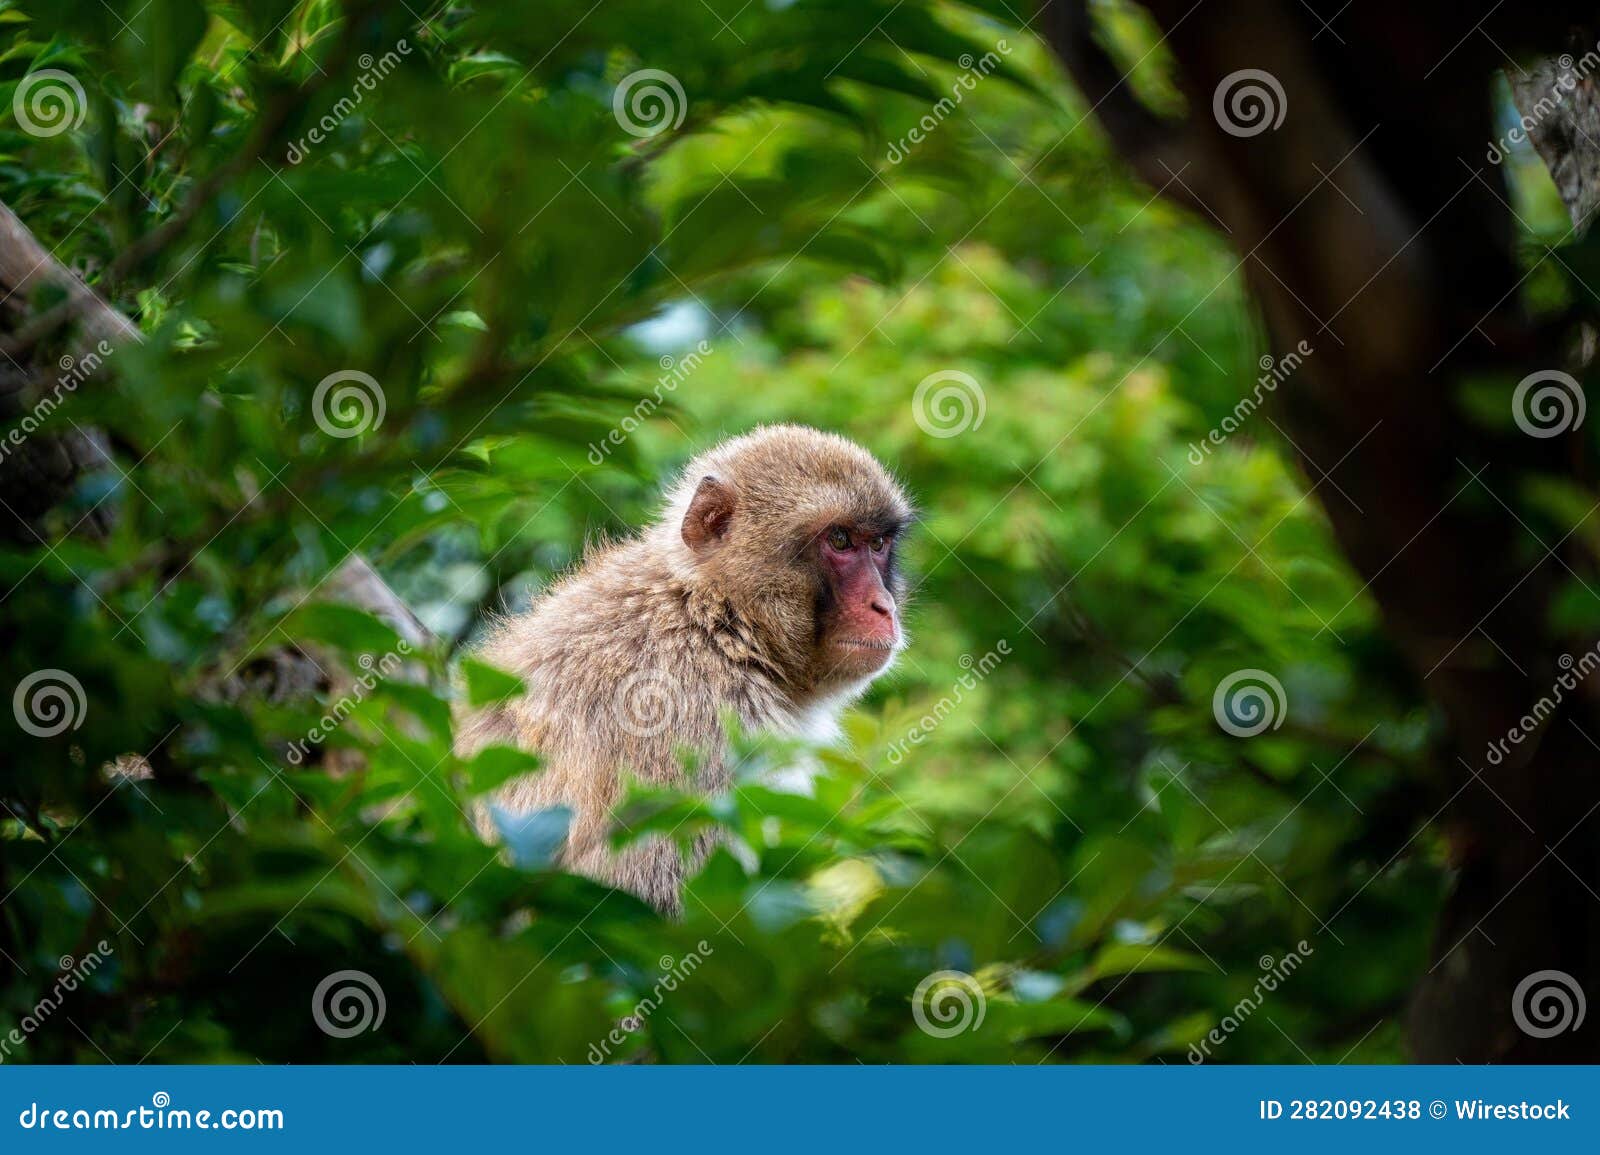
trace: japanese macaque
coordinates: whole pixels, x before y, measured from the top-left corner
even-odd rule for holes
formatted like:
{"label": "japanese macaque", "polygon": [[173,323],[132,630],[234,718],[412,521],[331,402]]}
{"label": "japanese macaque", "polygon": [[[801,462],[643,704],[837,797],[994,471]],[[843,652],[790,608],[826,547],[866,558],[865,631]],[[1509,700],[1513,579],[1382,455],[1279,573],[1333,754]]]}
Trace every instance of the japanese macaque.
{"label": "japanese macaque", "polygon": [[573,812],[561,858],[564,867],[633,892],[667,912],[677,911],[683,877],[695,868],[668,837],[649,836],[615,853],[607,844],[627,773],[654,784],[684,785],[678,751],[691,747],[704,759],[693,786],[712,794],[729,786],[722,715],[730,713],[748,730],[826,741],[837,736],[840,711],[889,667],[905,644],[896,549],[913,511],[900,486],[870,453],[844,438],[801,426],[768,426],[721,444],[691,461],[670,493],[663,517],[634,538],[597,549],[524,614],[499,623],[478,657],[525,680],[526,695],[467,718],[459,739],[465,752],[493,742],[519,745],[543,756],[542,770],[503,789],[495,804],[515,814],[563,805]]}

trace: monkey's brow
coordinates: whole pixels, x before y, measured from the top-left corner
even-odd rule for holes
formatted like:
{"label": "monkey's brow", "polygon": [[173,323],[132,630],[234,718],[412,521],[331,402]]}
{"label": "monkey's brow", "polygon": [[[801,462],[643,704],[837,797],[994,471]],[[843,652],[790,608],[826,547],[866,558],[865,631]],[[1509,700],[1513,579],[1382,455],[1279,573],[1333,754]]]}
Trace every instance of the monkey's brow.
{"label": "monkey's brow", "polygon": [[864,528],[888,535],[897,535],[903,532],[917,520],[916,513],[903,510],[880,508],[858,516],[855,520],[857,524]]}
{"label": "monkey's brow", "polygon": [[837,515],[829,520],[829,524],[845,527],[854,533],[865,536],[883,535],[890,537],[898,536],[906,526],[908,520],[898,512],[875,509],[870,511],[856,510],[840,510]]}

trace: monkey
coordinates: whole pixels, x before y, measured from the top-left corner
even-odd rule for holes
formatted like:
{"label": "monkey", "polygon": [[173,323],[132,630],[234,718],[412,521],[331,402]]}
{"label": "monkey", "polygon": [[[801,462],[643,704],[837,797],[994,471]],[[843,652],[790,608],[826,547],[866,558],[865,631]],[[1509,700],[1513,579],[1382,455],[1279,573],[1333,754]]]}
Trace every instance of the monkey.
{"label": "monkey", "polygon": [[681,885],[716,842],[699,838],[688,863],[671,838],[649,834],[615,853],[609,845],[612,808],[621,800],[627,773],[651,785],[686,786],[678,751],[692,749],[702,761],[694,788],[713,794],[730,786],[723,716],[730,713],[747,732],[837,741],[840,712],[891,666],[908,642],[901,620],[905,590],[898,549],[915,513],[905,491],[870,452],[843,437],[801,425],[770,425],[733,438],[693,458],[669,490],[661,517],[632,538],[595,548],[524,613],[497,621],[476,657],[523,680],[523,694],[467,715],[457,741],[464,754],[494,742],[518,746],[540,755],[541,769],[500,789],[494,804],[516,815],[563,805],[572,812],[559,862],[564,868],[635,894],[670,916],[681,912]]}

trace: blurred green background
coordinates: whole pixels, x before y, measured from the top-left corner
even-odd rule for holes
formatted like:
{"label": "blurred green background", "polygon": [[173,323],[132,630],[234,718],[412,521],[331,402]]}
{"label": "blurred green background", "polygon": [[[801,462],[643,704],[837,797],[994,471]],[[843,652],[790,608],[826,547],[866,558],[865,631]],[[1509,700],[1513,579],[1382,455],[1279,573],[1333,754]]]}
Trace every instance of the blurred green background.
{"label": "blurred green background", "polygon": [[[34,436],[104,429],[116,463],[91,473],[1,557],[4,688],[44,669],[67,672],[85,691],[75,728],[5,736],[0,1028],[23,1032],[6,1061],[609,1061],[1378,1062],[1401,1059],[1399,1014],[1425,953],[1448,870],[1433,836],[1410,825],[1426,776],[1431,721],[1321,515],[1266,407],[1198,450],[1264,374],[1262,336],[1224,241],[1126,177],[1021,13],[1005,4],[590,0],[443,6],[65,1],[0,6],[0,199],[146,334],[77,386]],[[741,741],[744,787],[717,802],[641,796],[626,814],[634,832],[727,824],[759,850],[753,873],[720,854],[693,884],[681,924],[553,868],[537,838],[505,857],[475,834],[467,809],[529,761],[495,749],[466,764],[451,755],[449,699],[506,692],[489,674],[448,678],[487,610],[519,607],[599,538],[650,518],[664,480],[696,450],[765,421],[802,421],[858,438],[901,476],[925,515],[910,541],[912,648],[854,714],[813,799],[776,794],[747,779],[787,752]],[[284,755],[396,638],[381,621],[325,603],[321,583],[350,552],[365,554],[440,639],[409,677],[379,678],[307,760]],[[1163,56],[1135,7],[1105,3],[1097,18],[1143,99],[1172,109]],[[320,1027],[313,994],[325,977],[353,968],[383,993],[383,1020],[347,1037]],[[370,375],[383,417],[326,433],[314,391],[336,371]],[[1272,722],[1257,734],[1212,696],[1238,670],[1270,674]],[[24,124],[30,78],[48,69],[69,75],[63,131]],[[261,691],[291,646],[331,667],[320,697]],[[37,1006],[65,966],[106,942],[107,963],[42,1017]],[[668,73],[655,108],[613,102],[643,68]],[[1548,184],[1528,183],[1519,208],[1542,227],[1563,219]],[[951,1031],[929,975],[972,975]],[[133,752],[155,777],[126,782],[101,767]],[[88,347],[71,329],[41,343],[52,363]],[[606,1036],[643,999],[650,1004],[621,1044]]]}

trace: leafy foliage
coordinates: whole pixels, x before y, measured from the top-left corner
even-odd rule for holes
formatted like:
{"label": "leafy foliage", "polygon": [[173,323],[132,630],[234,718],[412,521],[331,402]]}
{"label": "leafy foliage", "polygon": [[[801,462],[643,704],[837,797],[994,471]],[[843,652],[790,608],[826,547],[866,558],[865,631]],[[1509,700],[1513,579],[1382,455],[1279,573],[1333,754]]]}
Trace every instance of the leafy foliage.
{"label": "leafy foliage", "polygon": [[[44,540],[3,550],[5,687],[45,669],[69,672],[86,694],[76,729],[6,734],[1,1025],[30,1015],[62,959],[111,943],[110,961],[11,1057],[79,1061],[579,1061],[651,1054],[664,1061],[1174,1061],[1237,1007],[1270,960],[1308,943],[1305,966],[1214,1051],[1225,1062],[1397,1057],[1396,1007],[1420,965],[1443,874],[1430,843],[1396,821],[1427,752],[1429,723],[1300,479],[1286,467],[1267,411],[1203,454],[1191,448],[1231,413],[1261,351],[1233,263],[1201,223],[1180,218],[1116,171],[1079,101],[1005,4],[644,2],[401,6],[70,1],[0,5],[6,47],[0,105],[39,69],[69,71],[87,92],[83,127],[47,138],[4,124],[0,195],[57,254],[138,321],[146,341],[117,351],[47,422],[107,431],[117,459],[50,514]],[[739,787],[726,799],[640,794],[622,812],[630,835],[726,826],[753,847],[752,864],[719,852],[693,882],[681,923],[549,865],[549,823],[487,845],[474,807],[537,759],[499,747],[464,762],[451,752],[451,699],[498,700],[517,687],[459,654],[489,609],[522,604],[602,533],[622,533],[651,515],[661,477],[717,436],[769,420],[801,420],[856,436],[894,466],[919,501],[911,651],[849,723],[850,749],[805,753],[741,738]],[[323,582],[352,551],[369,556],[441,640],[388,667],[401,641],[384,621],[329,604]],[[1236,669],[1272,671],[1288,699],[1280,726],[1246,740],[1218,727],[1212,692]],[[323,977],[354,967],[386,995],[382,1026],[346,1038],[322,1031],[308,1007]],[[981,1025],[946,1037],[918,1027],[912,994],[939,969],[977,975],[987,1010]],[[682,123],[649,138],[630,133],[612,98],[642,68],[668,72],[685,94]],[[984,407],[957,436],[935,436],[912,400],[920,381],[954,370],[978,383]],[[317,387],[337,371],[368,375],[382,407],[330,432]],[[252,693],[285,647],[317,656],[329,673],[317,696]],[[761,772],[805,755],[824,768],[812,798],[774,792]],[[888,151],[947,97],[951,106],[897,164]],[[104,766],[130,753],[148,760],[153,778],[107,776]],[[641,1028],[613,1047],[603,1040],[647,998]],[[72,532],[92,508],[115,515],[103,537]],[[692,955],[699,964],[654,1005],[662,979]],[[1122,13],[1112,30],[1142,52],[1140,24]]]}

